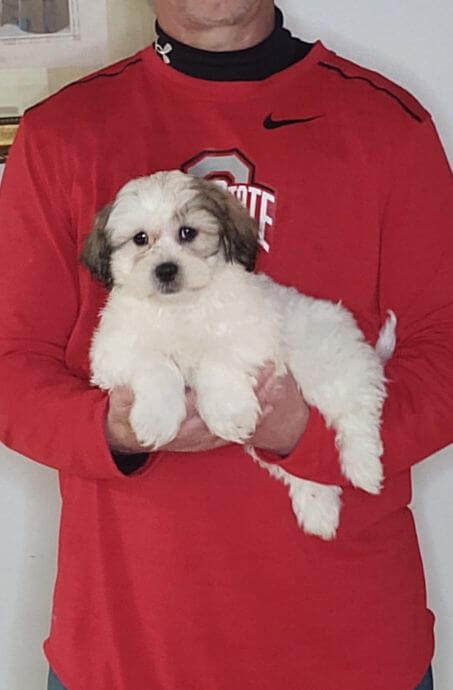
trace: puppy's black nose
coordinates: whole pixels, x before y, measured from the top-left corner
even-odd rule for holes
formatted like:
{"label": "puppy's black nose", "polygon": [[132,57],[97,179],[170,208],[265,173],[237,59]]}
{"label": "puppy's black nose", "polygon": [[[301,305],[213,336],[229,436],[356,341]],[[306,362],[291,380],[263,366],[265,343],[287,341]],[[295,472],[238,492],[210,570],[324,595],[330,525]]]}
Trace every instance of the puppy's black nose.
{"label": "puppy's black nose", "polygon": [[173,281],[175,277],[178,272],[178,265],[174,263],[170,262],[165,262],[158,265],[155,269],[155,274],[160,281],[166,283]]}

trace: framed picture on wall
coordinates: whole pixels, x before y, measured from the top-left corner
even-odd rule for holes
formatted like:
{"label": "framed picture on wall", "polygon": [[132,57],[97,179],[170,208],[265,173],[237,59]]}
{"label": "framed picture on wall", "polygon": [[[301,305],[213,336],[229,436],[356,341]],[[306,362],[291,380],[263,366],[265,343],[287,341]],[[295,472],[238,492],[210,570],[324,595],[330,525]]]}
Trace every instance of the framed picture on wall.
{"label": "framed picture on wall", "polygon": [[0,171],[5,162],[20,119],[26,109],[51,95],[66,85],[101,67],[126,57],[152,42],[153,36],[154,17],[149,3],[144,0],[0,0]]}
{"label": "framed picture on wall", "polygon": [[[0,120],[20,117],[27,108],[45,98],[63,85],[65,72],[76,70],[79,75],[108,62],[108,38],[106,0],[0,0]],[[2,133],[11,131],[8,124],[2,124]]]}
{"label": "framed picture on wall", "polygon": [[0,39],[4,40],[10,38],[22,39],[39,35],[44,36],[56,34],[61,35],[71,31],[74,17],[71,11],[70,0],[54,0],[50,2],[43,0],[3,0],[0,6]]}
{"label": "framed picture on wall", "polygon": [[0,118],[0,165],[4,165],[6,162],[9,150],[13,142],[16,133],[19,126],[20,118],[16,116],[11,117],[6,117]]}
{"label": "framed picture on wall", "polygon": [[58,68],[79,65],[103,64],[107,57],[107,21],[106,0],[1,0],[0,5],[0,68],[29,68],[35,65],[47,68]]}

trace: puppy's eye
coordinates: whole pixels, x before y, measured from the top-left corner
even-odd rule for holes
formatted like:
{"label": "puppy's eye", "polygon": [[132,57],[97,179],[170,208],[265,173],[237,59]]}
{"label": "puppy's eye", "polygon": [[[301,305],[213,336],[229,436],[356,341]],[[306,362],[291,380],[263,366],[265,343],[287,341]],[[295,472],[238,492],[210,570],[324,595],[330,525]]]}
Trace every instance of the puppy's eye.
{"label": "puppy's eye", "polygon": [[133,240],[136,245],[141,246],[147,245],[149,243],[149,239],[147,233],[143,231],[141,231],[134,235]]}
{"label": "puppy's eye", "polygon": [[191,227],[187,226],[183,226],[179,228],[179,237],[182,242],[188,242],[193,241],[198,234],[197,230]]}

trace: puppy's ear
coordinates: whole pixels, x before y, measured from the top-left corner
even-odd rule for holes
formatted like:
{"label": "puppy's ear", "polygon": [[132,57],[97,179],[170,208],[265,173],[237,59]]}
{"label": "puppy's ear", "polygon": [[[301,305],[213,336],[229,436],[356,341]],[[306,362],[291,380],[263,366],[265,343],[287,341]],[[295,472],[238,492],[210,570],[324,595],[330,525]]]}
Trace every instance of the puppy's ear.
{"label": "puppy's ear", "polygon": [[255,267],[258,249],[258,227],[255,221],[251,217],[247,209],[229,192],[225,190],[225,214],[222,220],[222,228],[220,237],[224,252],[227,261],[240,263],[245,267],[247,271],[253,271]]}
{"label": "puppy's ear", "polygon": [[203,205],[210,209],[218,219],[221,227],[220,234],[220,241],[227,261],[243,265],[247,271],[254,271],[258,249],[258,225],[251,217],[247,209],[228,191],[221,188],[213,182],[198,178],[195,183],[201,193]]}
{"label": "puppy's ear", "polygon": [[113,204],[108,204],[97,213],[92,230],[85,240],[81,256],[81,261],[87,266],[96,279],[104,283],[109,290],[113,286],[113,281],[110,268],[111,248],[108,238],[107,224]]}

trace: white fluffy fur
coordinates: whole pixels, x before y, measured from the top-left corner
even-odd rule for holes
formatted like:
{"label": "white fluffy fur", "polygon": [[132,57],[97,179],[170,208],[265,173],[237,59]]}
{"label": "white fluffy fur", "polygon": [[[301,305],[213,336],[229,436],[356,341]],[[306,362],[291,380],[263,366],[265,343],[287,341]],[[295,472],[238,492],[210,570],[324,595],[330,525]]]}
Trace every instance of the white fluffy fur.
{"label": "white fluffy fur", "polygon": [[[196,392],[199,414],[213,433],[232,442],[244,444],[253,433],[261,410],[254,392],[257,372],[267,361],[275,362],[278,374],[290,369],[308,404],[317,407],[335,432],[342,472],[357,488],[377,495],[382,483],[380,420],[385,394],[383,364],[374,349],[366,343],[351,314],[341,305],[300,295],[296,290],[280,286],[264,275],[247,272],[238,263],[229,263],[219,249],[219,220],[190,201],[196,196],[192,179],[178,172],[158,174],[129,183],[118,195],[107,225],[108,240],[115,249],[111,259],[113,287],[91,347],[92,383],[106,390],[126,384],[132,388],[136,399],[129,419],[142,445],[158,448],[174,439],[185,416],[185,386]],[[247,449],[257,462],[287,486],[298,524],[308,532],[328,540],[334,537],[339,523],[341,488],[321,485],[293,476],[278,466],[263,462],[252,447]],[[163,293],[153,271],[161,262],[175,262],[180,268],[180,282],[174,294]],[[181,245],[176,236],[180,224],[205,228],[194,243]],[[142,228],[146,229],[151,241],[149,247],[137,247],[130,238]],[[384,356],[390,355],[393,323],[384,339],[389,342]]]}

